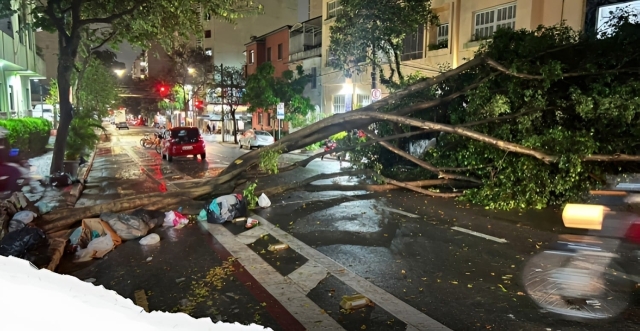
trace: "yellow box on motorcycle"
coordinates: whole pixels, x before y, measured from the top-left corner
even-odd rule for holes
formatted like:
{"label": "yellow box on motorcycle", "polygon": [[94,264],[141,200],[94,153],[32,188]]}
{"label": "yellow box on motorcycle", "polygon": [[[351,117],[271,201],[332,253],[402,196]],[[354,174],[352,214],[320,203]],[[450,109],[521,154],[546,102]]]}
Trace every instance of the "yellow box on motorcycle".
{"label": "yellow box on motorcycle", "polygon": [[601,230],[606,211],[607,212],[611,210],[605,206],[599,205],[577,204],[567,204],[563,210],[562,217],[565,227],[594,230]]}

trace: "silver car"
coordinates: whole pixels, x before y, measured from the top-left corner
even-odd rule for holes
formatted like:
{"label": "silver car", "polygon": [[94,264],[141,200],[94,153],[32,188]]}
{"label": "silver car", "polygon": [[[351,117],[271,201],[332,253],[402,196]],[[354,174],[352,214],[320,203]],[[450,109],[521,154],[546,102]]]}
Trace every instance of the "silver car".
{"label": "silver car", "polygon": [[274,137],[270,133],[266,131],[252,130],[246,130],[239,139],[239,147],[242,148],[244,146],[250,149],[254,147],[261,147],[270,145],[274,143]]}

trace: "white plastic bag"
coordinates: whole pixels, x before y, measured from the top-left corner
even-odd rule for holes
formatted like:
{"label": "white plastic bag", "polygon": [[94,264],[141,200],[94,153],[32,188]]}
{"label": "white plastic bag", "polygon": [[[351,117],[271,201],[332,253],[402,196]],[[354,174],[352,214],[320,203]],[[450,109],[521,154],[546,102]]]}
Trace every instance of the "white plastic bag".
{"label": "white plastic bag", "polygon": [[264,193],[262,193],[258,200],[258,203],[260,207],[265,208],[270,206],[271,205],[271,201],[268,198]]}
{"label": "white plastic bag", "polygon": [[12,220],[16,220],[26,224],[30,223],[38,215],[30,211],[23,210],[18,212],[13,216]]}
{"label": "white plastic bag", "polygon": [[160,240],[160,238],[158,234],[152,233],[141,239],[139,242],[142,245],[152,245],[158,243]]}
{"label": "white plastic bag", "polygon": [[111,251],[115,246],[112,239],[111,235],[107,233],[106,235],[92,240],[88,245],[86,249],[81,249],[76,253],[76,257],[75,262],[81,262],[88,261],[94,258],[101,258]]}
{"label": "white plastic bag", "polygon": [[173,211],[169,211],[165,213],[165,217],[164,219],[163,226],[174,226],[173,221],[176,219],[175,214]]}
{"label": "white plastic bag", "polygon": [[178,212],[174,211],[170,211],[165,213],[165,217],[164,221],[163,226],[172,226],[178,229],[179,229],[183,227],[188,224],[189,220],[185,216]]}

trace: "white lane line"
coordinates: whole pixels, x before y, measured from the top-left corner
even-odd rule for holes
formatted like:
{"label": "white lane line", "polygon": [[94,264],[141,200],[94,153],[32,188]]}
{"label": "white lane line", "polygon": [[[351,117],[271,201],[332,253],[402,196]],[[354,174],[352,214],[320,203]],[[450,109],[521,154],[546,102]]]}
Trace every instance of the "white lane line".
{"label": "white lane line", "polygon": [[318,285],[319,282],[326,278],[329,273],[325,268],[312,261],[307,261],[305,264],[288,275],[287,277],[300,286],[304,293],[307,294],[314,288]]}
{"label": "white lane line", "polygon": [[451,229],[469,234],[480,237],[485,239],[494,241],[500,243],[505,243],[509,242],[506,239],[500,238],[495,237],[481,233],[475,231],[453,226],[455,227],[451,227]]}
{"label": "white lane line", "polygon": [[380,207],[381,209],[385,209],[385,210],[403,215],[414,218],[418,218],[421,216],[413,214],[399,210],[391,208],[385,207]]}
{"label": "white lane line", "polygon": [[252,244],[253,243],[258,239],[264,235],[268,234],[268,232],[260,227],[255,227],[255,228],[245,231],[238,235],[236,237],[237,240],[246,245]]}
{"label": "white lane line", "polygon": [[379,306],[400,320],[413,327],[419,330],[450,330],[450,329],[385,291],[368,281],[316,250],[310,247],[291,235],[278,228],[263,218],[256,215],[251,216],[260,221],[260,226],[265,228],[270,234],[282,242],[287,244],[298,253],[304,256],[309,260],[314,262],[325,268],[329,272],[359,293],[367,297]]}
{"label": "white lane line", "polygon": [[235,257],[236,257],[249,273],[272,295],[308,330],[345,330],[336,321],[327,314],[310,299],[306,295],[300,287],[289,279],[281,275],[254,252],[244,244],[237,240],[235,236],[221,225],[217,224],[199,223],[206,226],[208,230],[215,238],[219,242]]}

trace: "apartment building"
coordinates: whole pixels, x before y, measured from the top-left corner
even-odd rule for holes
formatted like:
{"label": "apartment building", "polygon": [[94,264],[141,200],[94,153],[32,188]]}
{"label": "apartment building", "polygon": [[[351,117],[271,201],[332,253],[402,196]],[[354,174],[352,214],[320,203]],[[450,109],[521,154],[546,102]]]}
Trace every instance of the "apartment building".
{"label": "apartment building", "polygon": [[305,74],[311,74],[311,81],[304,89],[303,96],[308,97],[310,101],[315,107],[315,112],[322,112],[322,77],[320,73],[322,66],[322,15],[296,24],[290,29],[289,36],[289,52],[288,63],[289,69],[295,71],[298,66],[302,66]]}
{"label": "apartment building", "polygon": [[36,52],[36,43],[33,31],[21,28],[26,24],[31,23],[30,10],[26,1],[11,0],[12,7],[19,9],[17,13],[9,17],[0,20],[0,118],[14,118],[30,116],[31,104],[31,80],[44,79],[47,73],[44,60]]}
{"label": "apartment building", "polygon": [[[274,77],[280,77],[284,71],[289,70],[288,62],[289,56],[289,33],[292,26],[286,25],[258,37],[253,37],[249,43],[245,44],[246,66],[246,75],[252,75],[257,71],[257,67],[266,62],[270,62],[274,67]],[[257,129],[270,131],[278,127],[278,122],[280,125],[280,129],[284,131],[288,131],[288,124],[283,121],[277,121],[274,111],[268,111],[258,110],[252,114],[252,128]]]}
{"label": "apartment building", "polygon": [[258,36],[263,35],[266,31],[270,31],[278,29],[287,24],[296,24],[298,15],[298,0],[264,0],[260,1],[264,8],[264,14],[245,18],[238,19],[235,25],[213,19],[208,13],[202,13],[204,36],[196,40],[196,46],[202,47],[208,54],[211,54],[216,65],[222,64],[226,66],[233,66],[240,67],[245,64],[245,55],[243,55],[245,48],[243,43],[251,39],[252,36]]}
{"label": "apartment building", "polygon": [[131,76],[133,80],[141,79],[145,79],[148,75],[148,52],[145,50],[140,53],[136,58],[132,64],[131,72]]}

